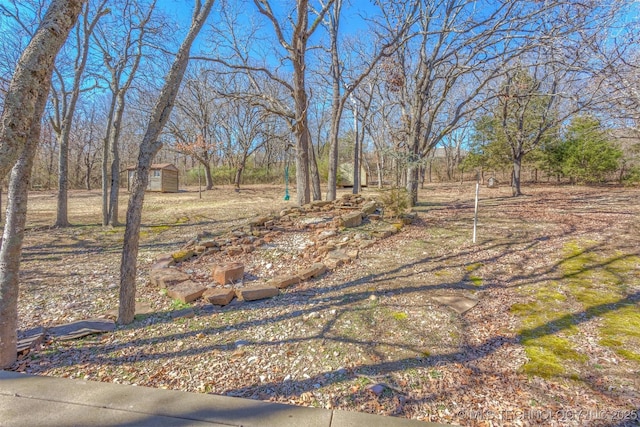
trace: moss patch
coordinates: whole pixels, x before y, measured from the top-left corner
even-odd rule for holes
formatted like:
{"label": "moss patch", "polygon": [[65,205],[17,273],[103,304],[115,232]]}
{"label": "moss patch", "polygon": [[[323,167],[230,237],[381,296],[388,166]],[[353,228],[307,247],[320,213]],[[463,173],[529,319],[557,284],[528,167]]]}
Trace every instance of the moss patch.
{"label": "moss patch", "polygon": [[596,242],[569,242],[563,249],[563,256],[559,264],[560,281],[537,283],[533,289],[528,288],[533,301],[515,304],[510,307],[511,313],[521,318],[524,328],[519,332],[529,360],[523,367],[525,373],[543,377],[564,375],[568,369],[576,363],[587,363],[587,357],[577,351],[567,337],[580,332],[580,325],[583,320],[597,317],[603,320],[596,327],[600,337],[599,344],[610,348],[626,360],[640,362],[640,354],[635,351],[640,345],[640,308],[626,300],[628,283],[633,283],[640,260],[639,256],[617,253],[612,257],[608,256]]}
{"label": "moss patch", "polygon": [[482,278],[481,278],[477,276],[469,276],[469,281],[470,281],[476,286],[482,286],[483,282]]}

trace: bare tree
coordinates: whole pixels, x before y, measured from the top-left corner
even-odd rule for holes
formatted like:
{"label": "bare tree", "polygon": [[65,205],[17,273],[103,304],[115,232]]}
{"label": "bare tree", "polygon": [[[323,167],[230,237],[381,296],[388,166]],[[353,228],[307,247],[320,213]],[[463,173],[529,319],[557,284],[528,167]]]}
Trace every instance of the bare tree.
{"label": "bare tree", "polygon": [[[251,82],[252,92],[241,94],[251,105],[259,106],[270,113],[279,115],[290,122],[295,137],[297,202],[301,205],[311,202],[310,160],[310,135],[308,119],[309,94],[306,82],[308,45],[309,39],[319,26],[334,1],[329,0],[315,11],[315,19],[309,20],[315,10],[308,0],[296,0],[294,10],[285,17],[281,18],[274,12],[268,0],[253,0],[257,9],[273,29],[278,44],[284,51],[281,61],[290,63],[293,75],[287,76],[280,72],[279,67],[273,67],[266,59],[263,65],[256,64],[255,60],[241,43],[234,27],[236,18],[226,13],[228,35],[218,31],[231,53],[229,60],[218,58],[200,58],[216,61],[235,71],[246,73]],[[280,91],[286,92],[293,103],[292,109],[285,101],[272,95]],[[266,87],[255,78],[259,75],[265,77],[260,82],[268,81]],[[268,88],[269,84],[279,88]],[[255,33],[248,36],[254,37]]]}
{"label": "bare tree", "polygon": [[120,282],[118,322],[122,324],[129,324],[134,320],[135,310],[135,283],[137,268],[136,264],[139,246],[139,234],[145,190],[148,184],[150,167],[154,157],[162,146],[159,137],[170,116],[179,89],[188,64],[191,46],[202,28],[211,10],[215,0],[205,0],[203,4],[200,0],[196,0],[194,7],[190,28],[177,53],[169,71],[164,81],[164,85],[158,98],[151,112],[144,136],[140,145],[138,160],[128,205],[120,272]]}
{"label": "bare tree", "polygon": [[[139,66],[143,56],[143,48],[149,32],[155,32],[155,28],[149,28],[152,15],[155,8],[155,0],[144,6],[141,1],[133,0],[125,0],[122,4],[118,5],[120,10],[111,13],[115,17],[98,25],[94,34],[95,43],[102,54],[104,64],[109,74],[107,81],[111,94],[111,99],[102,156],[102,203],[103,225],[119,226],[118,213],[118,202],[120,182],[120,154],[119,143],[122,126],[122,120],[125,109],[127,93],[136,77]],[[119,27],[124,29],[124,33],[114,32],[113,27]],[[109,169],[109,158],[111,158],[110,172]]]}
{"label": "bare tree", "polygon": [[90,6],[90,1],[84,4],[81,17],[75,30],[74,56],[71,60],[73,69],[73,74],[71,78],[71,87],[68,88],[69,78],[59,66],[54,69],[56,84],[52,86],[52,102],[54,106],[54,114],[50,119],[57,137],[59,146],[58,177],[58,189],[55,227],[65,227],[69,225],[68,216],[68,168],[69,140],[77,104],[81,91],[86,91],[88,88],[82,88],[84,74],[89,56],[90,38],[100,18],[109,13],[109,9],[106,6],[108,0],[100,0],[94,10]]}
{"label": "bare tree", "polygon": [[17,311],[20,258],[26,218],[27,194],[32,163],[39,137],[41,119],[48,95],[55,58],[75,23],[84,2],[83,0],[53,0],[17,65],[6,96],[0,126],[0,180],[4,179],[8,170],[12,168],[9,186],[8,211],[0,251],[0,368],[7,368],[17,359]]}
{"label": "bare tree", "polygon": [[[328,186],[326,200],[335,200],[338,164],[338,145],[342,115],[345,107],[353,92],[378,64],[380,60],[392,54],[401,44],[413,20],[419,1],[415,0],[383,2],[375,2],[383,14],[377,33],[373,39],[374,48],[361,55],[359,67],[348,71],[350,75],[345,75],[345,65],[341,58],[343,54],[339,48],[339,36],[342,0],[336,0],[325,22],[330,36],[330,45],[329,50],[331,58],[330,72],[332,92],[332,109],[329,156]],[[358,192],[359,176],[359,155],[354,160],[354,191]],[[356,50],[350,45],[349,50]]]}
{"label": "bare tree", "polygon": [[190,156],[198,162],[204,169],[205,175],[206,189],[210,191],[213,187],[211,168],[216,152],[220,149],[220,142],[223,124],[226,119],[226,101],[221,99],[220,93],[231,83],[223,76],[214,75],[213,70],[208,70],[202,67],[196,67],[189,71],[183,88],[176,101],[176,107],[168,125],[168,131],[175,140],[172,148],[179,152]]}

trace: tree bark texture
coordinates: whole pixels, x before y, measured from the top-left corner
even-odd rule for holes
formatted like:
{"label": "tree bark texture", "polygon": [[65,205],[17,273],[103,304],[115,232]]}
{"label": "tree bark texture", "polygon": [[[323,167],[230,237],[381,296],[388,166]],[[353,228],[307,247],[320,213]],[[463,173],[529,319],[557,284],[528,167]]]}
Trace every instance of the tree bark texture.
{"label": "tree bark texture", "polygon": [[0,129],[0,177],[4,177],[8,170],[12,169],[9,187],[7,216],[0,248],[0,368],[8,368],[17,358],[17,308],[19,288],[19,270],[22,244],[26,219],[27,195],[32,164],[40,134],[40,122],[48,95],[55,58],[75,23],[85,0],[54,0],[49,7],[41,23],[29,44],[21,56],[13,76],[6,98]]}
{"label": "tree bark texture", "polygon": [[145,191],[148,183],[150,166],[155,155],[163,145],[158,138],[169,118],[186,69],[188,64],[190,50],[193,42],[203,26],[211,10],[215,0],[206,0],[203,4],[197,3],[198,7],[194,12],[191,26],[177,53],[173,63],[166,77],[163,88],[152,110],[145,134],[141,143],[135,175],[127,209],[123,250],[121,260],[118,323],[123,324],[129,324],[134,320],[135,312],[135,303],[137,263],[137,258],[139,247],[139,234]]}

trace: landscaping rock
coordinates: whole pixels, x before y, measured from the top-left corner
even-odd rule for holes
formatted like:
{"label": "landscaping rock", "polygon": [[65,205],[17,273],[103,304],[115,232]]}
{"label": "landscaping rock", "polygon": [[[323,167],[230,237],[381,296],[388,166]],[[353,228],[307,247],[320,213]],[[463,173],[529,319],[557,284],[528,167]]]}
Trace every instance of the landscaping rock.
{"label": "landscaping rock", "polygon": [[215,240],[206,240],[201,242],[200,241],[200,245],[205,247],[206,248],[217,247],[218,245],[217,241]]}
{"label": "landscaping rock", "polygon": [[151,271],[156,270],[166,269],[175,264],[175,262],[171,259],[166,259],[159,261],[152,265],[150,268]]}
{"label": "landscaping rock", "polygon": [[236,294],[239,300],[250,301],[264,299],[273,297],[279,294],[279,290],[275,287],[267,284],[262,284],[235,290]]}
{"label": "landscaping rock", "polygon": [[362,206],[361,210],[364,215],[369,215],[374,213],[377,209],[377,204],[375,201],[371,201],[366,203]]}
{"label": "landscaping rock", "polygon": [[358,211],[347,214],[340,217],[340,225],[347,228],[356,227],[362,224],[362,214],[359,210]]}
{"label": "landscaping rock", "polygon": [[339,249],[335,249],[337,250],[330,251],[325,258],[323,262],[328,268],[333,269],[351,261],[351,259],[348,254],[344,251]]}
{"label": "landscaping rock", "polygon": [[179,270],[170,268],[160,269],[152,270],[150,275],[150,279],[151,283],[163,289],[168,287],[190,279],[189,275]]}
{"label": "landscaping rock", "polygon": [[171,286],[167,288],[167,295],[172,298],[180,301],[184,303],[188,303],[200,298],[206,289],[204,285],[188,280],[175,285]]}
{"label": "landscaping rock", "polygon": [[243,277],[244,273],[244,264],[237,262],[236,263],[232,263],[220,265],[214,265],[212,268],[212,275],[214,280],[219,284],[224,285],[230,283],[241,281]]}
{"label": "landscaping rock", "polygon": [[173,257],[172,254],[163,254],[161,255],[160,255],[155,258],[155,262],[167,261],[168,260],[173,261]]}
{"label": "landscaping rock", "polygon": [[203,293],[202,298],[212,304],[217,305],[224,306],[230,303],[235,296],[235,291],[231,289],[209,288]]}
{"label": "landscaping rock", "polygon": [[243,252],[242,248],[238,246],[231,246],[226,249],[227,255],[232,256],[236,256],[242,254]]}
{"label": "landscaping rock", "polygon": [[[153,313],[154,311],[150,304],[146,302],[135,302],[135,316],[141,315],[145,315]],[[100,317],[108,318],[113,320],[117,319],[119,311],[117,307],[107,311],[102,315]]]}
{"label": "landscaping rock", "polygon": [[312,266],[297,273],[297,277],[301,280],[307,280],[313,277],[317,277],[325,273],[327,269],[323,263],[314,263]]}
{"label": "landscaping rock", "polygon": [[302,280],[296,275],[292,275],[290,276],[282,276],[273,278],[267,282],[268,285],[273,286],[279,289],[282,289],[298,283]]}
{"label": "landscaping rock", "polygon": [[261,217],[259,217],[254,219],[250,221],[250,225],[255,227],[264,226],[265,223],[270,220],[270,218],[265,216]]}
{"label": "landscaping rock", "polygon": [[173,261],[177,263],[182,262],[189,259],[194,256],[194,251],[192,250],[183,250],[173,253],[172,255]]}
{"label": "landscaping rock", "polygon": [[47,329],[48,334],[54,338],[62,341],[75,339],[94,334],[115,331],[115,321],[108,319],[90,319],[73,322]]}

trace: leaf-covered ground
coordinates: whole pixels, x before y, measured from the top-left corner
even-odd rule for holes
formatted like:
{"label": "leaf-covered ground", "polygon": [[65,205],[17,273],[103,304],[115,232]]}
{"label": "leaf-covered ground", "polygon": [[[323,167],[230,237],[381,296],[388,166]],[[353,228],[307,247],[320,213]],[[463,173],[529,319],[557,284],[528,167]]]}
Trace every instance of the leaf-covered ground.
{"label": "leaf-covered ground", "polygon": [[[640,216],[637,188],[527,187],[527,197],[508,198],[509,188],[481,189],[477,244],[472,243],[474,184],[430,186],[420,192],[419,220],[394,236],[360,252],[359,259],[319,279],[298,285],[269,300],[214,308],[196,303],[194,317],[173,319],[171,311],[181,308],[148,283],[148,268],[156,255],[177,249],[200,231],[215,231],[236,225],[258,213],[275,212],[291,203],[282,201],[281,188],[254,187],[242,190],[216,189],[198,198],[198,192],[147,196],[140,258],[137,300],[152,306],[154,313],[138,317],[135,323],[110,333],[70,342],[50,342],[24,356],[13,369],[31,373],[227,395],[321,407],[337,408],[464,425],[637,425],[640,396]],[[71,221],[79,225],[66,229],[52,229],[55,198],[42,192],[33,197],[24,254],[20,300],[20,327],[47,326],[99,315],[117,306],[119,249],[123,230],[98,227],[100,194],[84,192],[72,195]],[[432,297],[456,293],[480,299],[478,305],[462,315],[438,304]]]}

